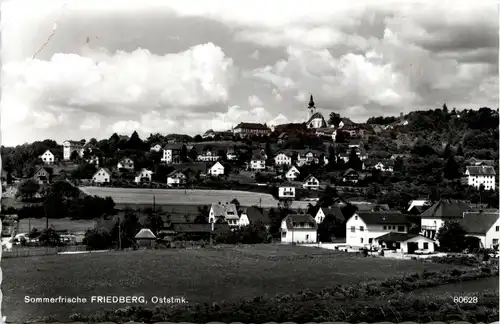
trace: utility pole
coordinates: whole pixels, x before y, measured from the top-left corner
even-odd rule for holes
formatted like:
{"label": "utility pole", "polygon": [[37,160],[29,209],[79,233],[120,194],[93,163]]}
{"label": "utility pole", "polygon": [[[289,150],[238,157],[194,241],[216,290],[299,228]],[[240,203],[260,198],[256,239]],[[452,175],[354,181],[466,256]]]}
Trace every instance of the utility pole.
{"label": "utility pole", "polygon": [[155,211],[155,195],[153,195],[153,214]]}

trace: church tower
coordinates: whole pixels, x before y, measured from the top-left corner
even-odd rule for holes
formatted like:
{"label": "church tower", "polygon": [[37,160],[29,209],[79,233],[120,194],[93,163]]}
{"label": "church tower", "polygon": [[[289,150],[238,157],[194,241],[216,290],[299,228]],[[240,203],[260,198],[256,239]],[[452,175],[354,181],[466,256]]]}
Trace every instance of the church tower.
{"label": "church tower", "polygon": [[311,117],[316,111],[316,109],[312,94],[311,93],[308,107],[308,114],[307,118],[308,122]]}

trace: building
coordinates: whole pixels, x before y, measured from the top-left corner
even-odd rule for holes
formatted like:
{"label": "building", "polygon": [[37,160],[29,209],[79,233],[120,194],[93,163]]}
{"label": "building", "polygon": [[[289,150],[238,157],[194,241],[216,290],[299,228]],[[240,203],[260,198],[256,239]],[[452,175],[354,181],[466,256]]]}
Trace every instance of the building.
{"label": "building", "polygon": [[239,156],[235,150],[231,148],[229,148],[226,153],[226,158],[228,161],[232,161],[237,160]]}
{"label": "building", "polygon": [[63,159],[67,161],[71,159],[71,154],[76,151],[79,157],[80,156],[81,158],[81,153],[85,143],[84,141],[77,141],[67,140],[63,142]]}
{"label": "building", "polygon": [[292,181],[296,180],[300,174],[300,171],[294,166],[293,166],[286,172],[285,177],[287,180]]}
{"label": "building", "polygon": [[112,174],[111,171],[105,168],[101,168],[93,175],[92,180],[93,183],[109,183],[111,179]]}
{"label": "building", "polygon": [[307,108],[308,110],[308,118],[306,124],[309,129],[325,128],[327,126],[324,118],[322,114],[316,111],[315,103],[314,102],[313,97],[311,94],[309,103]]}
{"label": "building", "polygon": [[44,152],[40,157],[44,163],[45,164],[53,164],[55,161],[55,157],[53,153],[49,150],[48,150]]}
{"label": "building", "polygon": [[468,178],[468,185],[478,188],[483,185],[485,190],[495,190],[496,184],[496,172],[492,166],[484,165],[478,166],[467,166],[465,174]]}
{"label": "building", "polygon": [[262,171],[266,169],[266,157],[261,154],[254,154],[251,159],[249,167],[250,167],[250,170],[257,171]]}
{"label": "building", "polygon": [[307,214],[290,214],[282,220],[280,231],[281,231],[281,243],[317,243],[317,230],[318,226],[314,219],[311,215]]}
{"label": "building", "polygon": [[500,225],[499,210],[486,210],[484,211],[469,211],[463,213],[463,217],[460,221],[460,223],[466,232],[468,237],[469,236],[477,237],[481,243],[481,248],[493,248],[494,246],[498,246],[500,238]]}
{"label": "building", "polygon": [[202,136],[203,139],[211,138],[210,139],[215,137],[216,134],[214,130],[210,129],[206,131]]}
{"label": "building", "polygon": [[297,162],[296,162],[298,166],[302,166],[306,164],[317,163],[319,163],[319,158],[320,154],[321,153],[310,150],[305,150],[307,151],[298,152],[297,157]]}
{"label": "building", "polygon": [[220,160],[221,156],[215,152],[208,148],[207,148],[203,150],[202,153],[197,156],[197,160],[199,161],[210,162],[215,162],[219,160]]}
{"label": "building", "polygon": [[248,207],[243,209],[240,216],[239,221],[239,226],[247,226],[251,224],[256,224],[260,222],[267,228],[271,227],[270,226],[270,219],[267,212],[263,209],[261,209],[255,206],[251,206],[253,207]]}
{"label": "building", "polygon": [[310,176],[307,176],[302,185],[304,189],[318,189],[320,185],[320,183],[318,179],[312,175],[308,175]]}
{"label": "building", "polygon": [[154,248],[154,246],[156,242],[156,237],[150,229],[144,228],[143,228],[136,234],[135,238],[136,242],[139,246],[139,247],[146,248]]}
{"label": "building", "polygon": [[407,216],[398,212],[379,212],[357,212],[346,221],[346,244],[350,246],[361,247],[368,245],[377,245],[373,240],[383,235],[392,232],[403,233],[407,233],[408,231],[409,222]]}
{"label": "building", "polygon": [[315,217],[315,221],[319,224],[321,224],[324,220],[327,215],[331,215],[339,220],[344,221],[345,219],[342,212],[340,207],[338,206],[331,206],[327,208],[320,207],[317,212]]}
{"label": "building", "polygon": [[466,202],[449,199],[442,199],[437,202],[428,208],[420,215],[421,221],[421,234],[432,239],[435,239],[438,231],[447,221],[461,221],[464,212],[471,210],[471,207]]}
{"label": "building", "polygon": [[125,157],[117,163],[117,167],[119,170],[122,169],[130,170],[134,170],[134,163],[132,159]]}
{"label": "building", "polygon": [[420,215],[421,214],[430,207],[430,202],[426,199],[418,199],[414,200],[411,200],[408,207],[407,212],[410,214]]}
{"label": "building", "polygon": [[216,176],[224,175],[224,167],[220,162],[216,162],[213,166],[209,168],[208,173],[209,175]]}
{"label": "building", "polygon": [[145,169],[140,170],[142,171],[137,172],[137,173],[134,179],[134,182],[138,183],[147,182],[151,182],[152,180],[152,176],[153,172],[149,170]]}
{"label": "building", "polygon": [[353,169],[351,168],[349,168],[349,169],[345,171],[342,177],[342,181],[348,183],[352,183],[354,184],[358,182],[360,177],[359,173]]}
{"label": "building", "polygon": [[375,238],[375,246],[379,246],[386,249],[400,251],[407,254],[414,254],[418,250],[424,250],[428,253],[433,253],[435,245],[433,240],[418,234],[402,233],[395,232],[391,232]]}
{"label": "building", "polygon": [[393,172],[394,170],[394,160],[389,159],[386,159],[379,161],[375,164],[373,168],[380,171],[385,172]]}
{"label": "building", "polygon": [[265,136],[270,135],[271,131],[267,126],[266,124],[254,123],[248,123],[242,122],[235,127],[233,131],[236,136],[237,133],[240,137],[244,137],[250,135],[256,135]]}
{"label": "building", "polygon": [[224,203],[218,202],[220,203],[212,203],[209,214],[209,223],[215,223],[221,220],[226,222],[231,227],[239,226],[239,220],[238,211],[235,204],[229,203]]}
{"label": "building", "polygon": [[167,185],[172,187],[176,187],[181,186],[186,184],[187,180],[187,178],[185,174],[180,171],[176,170],[174,170],[174,171],[167,175]]}
{"label": "building", "polygon": [[295,197],[295,188],[292,184],[288,183],[284,183],[280,185],[278,189],[278,195],[279,199],[294,199]]}
{"label": "building", "polygon": [[283,152],[279,152],[274,158],[275,165],[279,166],[280,165],[290,166],[292,163],[292,156]]}
{"label": "building", "polygon": [[51,168],[43,167],[41,167],[35,172],[33,178],[37,183],[41,185],[50,183],[52,179],[53,171]]}
{"label": "building", "polygon": [[159,152],[162,150],[162,146],[159,144],[155,144],[150,147],[150,151]]}
{"label": "building", "polygon": [[181,163],[181,157],[180,157],[183,145],[184,144],[178,143],[175,143],[171,144],[167,144],[163,149],[163,155],[161,159],[161,161],[167,164],[177,164]]}

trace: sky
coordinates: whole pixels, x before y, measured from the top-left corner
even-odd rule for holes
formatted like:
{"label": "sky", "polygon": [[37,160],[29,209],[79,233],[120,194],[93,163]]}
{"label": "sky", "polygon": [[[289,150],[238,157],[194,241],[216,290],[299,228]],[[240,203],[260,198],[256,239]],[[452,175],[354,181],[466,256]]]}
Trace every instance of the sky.
{"label": "sky", "polygon": [[444,104],[459,109],[498,108],[498,19],[498,5],[491,1],[400,1],[240,0],[85,0],[4,0],[0,9],[2,42],[1,111],[2,145],[15,145],[49,138],[58,141],[109,137],[113,132],[130,135],[135,129],[144,139],[152,133],[202,134],[208,129],[227,130],[241,122],[258,122],[270,124],[306,121],[309,95],[313,93],[317,109],[327,117],[331,111],[360,122],[372,116],[394,116],[416,110],[436,109]]}

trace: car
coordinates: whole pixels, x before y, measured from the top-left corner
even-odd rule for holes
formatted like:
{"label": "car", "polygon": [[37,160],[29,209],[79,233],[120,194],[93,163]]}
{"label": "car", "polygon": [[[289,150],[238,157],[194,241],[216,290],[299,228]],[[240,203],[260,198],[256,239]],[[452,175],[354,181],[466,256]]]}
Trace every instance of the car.
{"label": "car", "polygon": [[430,250],[426,249],[421,249],[417,250],[413,253],[418,254],[424,255],[431,254],[433,253]]}

